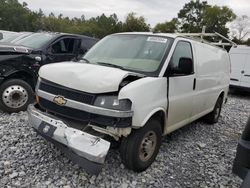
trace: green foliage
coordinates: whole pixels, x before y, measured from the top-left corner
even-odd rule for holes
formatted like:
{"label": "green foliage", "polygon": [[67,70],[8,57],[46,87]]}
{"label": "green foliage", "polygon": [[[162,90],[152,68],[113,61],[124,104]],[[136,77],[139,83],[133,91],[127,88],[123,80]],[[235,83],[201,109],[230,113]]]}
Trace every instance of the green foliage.
{"label": "green foliage", "polygon": [[149,31],[150,29],[149,25],[145,23],[145,18],[141,16],[137,17],[135,13],[130,13],[127,17],[125,22],[123,23],[119,21],[116,14],[113,14],[109,16],[103,15],[95,17],[86,20],[84,15],[81,16],[81,18],[75,18],[71,19],[68,17],[64,17],[61,13],[59,16],[55,16],[52,12],[49,16],[45,16],[41,9],[37,12],[34,12],[28,9],[26,3],[21,4],[16,0],[0,0],[0,29],[6,30],[17,31],[36,31],[40,30],[69,33],[82,34],[95,37],[100,38],[113,33],[128,31]]}
{"label": "green foliage", "polygon": [[236,17],[232,10],[225,6],[221,7],[217,6],[209,6],[205,8],[204,11],[202,15],[202,19],[201,24],[205,26],[206,26],[206,32],[217,32],[225,36],[227,36],[229,32],[229,30],[226,26],[227,23],[233,21]]}
{"label": "green foliage", "polygon": [[230,22],[236,18],[236,16],[233,12],[232,10],[225,6],[220,7],[218,6],[212,6],[207,4],[207,1],[191,0],[189,3],[185,4],[183,8],[179,11],[178,16],[180,23],[180,32],[189,32],[194,33],[201,32],[203,26],[206,26],[206,32],[217,32],[225,36],[227,36],[229,32],[229,30],[226,26],[227,23]]}
{"label": "green foliage", "polygon": [[[150,25],[146,23],[145,17],[139,16],[132,12],[128,14],[124,22],[119,21],[116,14],[114,14],[107,16],[103,14],[99,16],[88,19],[87,20],[83,14],[80,18],[73,18],[65,17],[61,14],[57,16],[52,13],[47,16],[40,10],[37,12],[32,11],[28,8],[26,3],[21,4],[16,0],[0,0],[0,29],[16,31],[36,31],[40,30],[71,33],[82,34],[99,38],[103,38],[105,36],[113,33],[122,32],[145,31],[150,31]],[[227,23],[235,19],[235,15],[232,10],[227,7],[211,6],[206,1],[192,0],[190,2],[185,4],[178,14],[178,18],[174,18],[170,21],[157,24],[154,29],[155,32],[161,32],[172,33],[176,31],[181,32],[190,32],[194,33],[202,31],[202,27],[206,25],[206,32],[213,32],[215,31],[227,36],[229,31],[226,27]]]}
{"label": "green foliage", "polygon": [[37,14],[34,13],[29,10],[26,3],[21,4],[16,0],[0,0],[0,27],[1,29],[17,31],[31,30],[35,30],[37,26],[36,23],[37,18],[38,20]]}
{"label": "green foliage", "polygon": [[169,33],[174,33],[177,29],[178,20],[175,18],[170,21],[169,22],[167,21],[163,23],[159,23],[155,26],[154,31],[154,32]]}
{"label": "green foliage", "polygon": [[145,18],[141,16],[140,17],[136,17],[136,14],[132,12],[128,14],[124,24],[123,25],[123,31],[129,32],[133,32],[138,31],[136,32],[145,31],[150,31],[150,25],[145,23]]}
{"label": "green foliage", "polygon": [[199,0],[193,1],[195,0],[191,0],[190,2],[185,4],[183,8],[179,11],[178,16],[179,22],[180,22],[179,26],[180,28],[180,32],[191,33],[196,33],[201,32],[203,26],[202,23],[203,14],[206,7],[210,7],[209,6],[206,1],[200,2]]}

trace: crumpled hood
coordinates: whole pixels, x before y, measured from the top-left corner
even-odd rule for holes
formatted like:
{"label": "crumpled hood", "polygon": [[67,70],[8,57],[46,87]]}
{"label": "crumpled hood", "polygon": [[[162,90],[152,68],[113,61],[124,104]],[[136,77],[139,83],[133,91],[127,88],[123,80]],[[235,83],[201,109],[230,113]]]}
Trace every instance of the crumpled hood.
{"label": "crumpled hood", "polygon": [[[39,76],[42,78],[55,83],[74,89],[90,93],[104,93],[118,91],[119,86],[123,79],[129,75],[137,75],[136,73],[132,73],[127,71],[121,70],[117,68],[109,67],[98,65],[84,63],[65,62],[61,63],[57,63],[46,65],[41,67],[39,71]],[[142,77],[142,75],[138,74],[139,77]]]}

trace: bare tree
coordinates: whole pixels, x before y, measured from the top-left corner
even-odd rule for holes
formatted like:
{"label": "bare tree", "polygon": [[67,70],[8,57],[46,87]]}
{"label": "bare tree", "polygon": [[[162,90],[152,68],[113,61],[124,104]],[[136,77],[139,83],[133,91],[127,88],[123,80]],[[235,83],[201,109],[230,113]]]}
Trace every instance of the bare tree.
{"label": "bare tree", "polygon": [[249,34],[250,36],[250,17],[249,17],[245,15],[244,15],[240,17],[237,17],[234,21],[229,24],[229,27],[231,31],[232,37],[234,37],[241,41],[245,39]]}

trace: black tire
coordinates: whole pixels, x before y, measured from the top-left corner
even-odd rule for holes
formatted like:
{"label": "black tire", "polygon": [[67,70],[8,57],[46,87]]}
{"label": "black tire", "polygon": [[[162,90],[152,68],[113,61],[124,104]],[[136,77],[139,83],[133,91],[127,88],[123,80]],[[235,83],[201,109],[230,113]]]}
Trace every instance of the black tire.
{"label": "black tire", "polygon": [[216,102],[215,106],[212,112],[211,112],[205,116],[205,121],[210,124],[212,124],[217,123],[220,116],[222,106],[223,102],[223,98],[221,97],[219,97]]}
{"label": "black tire", "polygon": [[[121,142],[120,149],[120,153],[123,164],[129,169],[130,169],[136,172],[141,172],[147,169],[154,161],[159,151],[160,145],[161,145],[162,133],[161,127],[160,123],[156,120],[150,120],[144,127],[137,130],[133,130],[131,134],[127,137],[124,137]],[[152,151],[150,155],[146,156],[146,157],[150,157],[146,160],[142,160],[140,156],[141,156],[145,157],[145,155],[139,155],[142,154],[142,153],[140,149],[145,140],[145,138],[144,137],[148,134],[152,134],[156,136],[156,140],[155,138],[156,143],[151,142],[150,139],[146,142],[150,143],[155,146],[154,151]]]}
{"label": "black tire", "polygon": [[[32,89],[30,85],[26,82],[22,80],[18,79],[12,79],[5,81],[0,87],[0,109],[4,111],[5,112],[11,113],[15,113],[20,111],[24,111],[26,110],[28,105],[33,102],[34,98],[33,90]],[[11,86],[15,86],[15,88],[19,88],[19,90],[16,90],[16,94],[15,95],[15,90],[10,92],[13,92],[13,94],[8,96],[8,98],[12,98],[11,102],[6,99],[7,98],[6,94],[8,91],[9,93],[8,88],[11,88]],[[14,94],[16,98],[14,99]],[[18,100],[18,96],[19,94],[19,98]],[[21,97],[23,97],[23,101],[22,99]],[[22,92],[23,90],[23,94]],[[12,107],[11,105],[12,103]]]}

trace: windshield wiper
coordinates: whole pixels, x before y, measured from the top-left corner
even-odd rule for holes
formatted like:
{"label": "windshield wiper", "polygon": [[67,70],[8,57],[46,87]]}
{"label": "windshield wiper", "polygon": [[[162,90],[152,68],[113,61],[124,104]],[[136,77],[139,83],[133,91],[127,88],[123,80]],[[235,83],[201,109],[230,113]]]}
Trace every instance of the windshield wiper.
{"label": "windshield wiper", "polygon": [[80,61],[82,60],[86,62],[84,63],[89,63],[91,62],[87,59],[82,57],[81,56]]}
{"label": "windshield wiper", "polygon": [[97,64],[111,67],[118,68],[124,70],[124,67],[117,65],[109,63],[101,62],[96,62]]}

